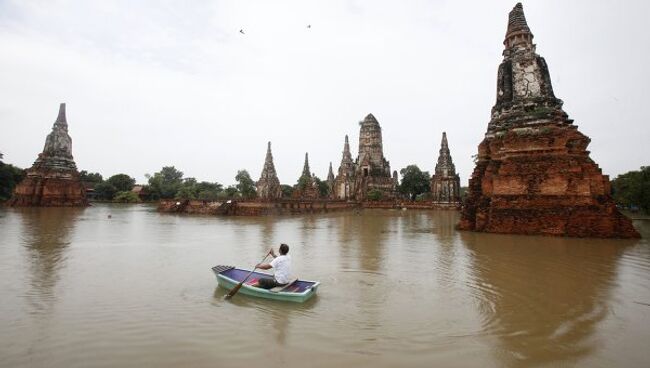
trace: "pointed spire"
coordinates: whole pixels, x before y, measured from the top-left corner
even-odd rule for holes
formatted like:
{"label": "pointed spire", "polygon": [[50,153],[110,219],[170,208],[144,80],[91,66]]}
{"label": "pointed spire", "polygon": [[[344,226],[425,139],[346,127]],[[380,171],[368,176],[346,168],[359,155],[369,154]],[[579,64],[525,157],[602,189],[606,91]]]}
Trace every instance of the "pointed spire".
{"label": "pointed spire", "polygon": [[441,144],[441,150],[446,149],[444,150],[449,151],[448,147],[448,143],[447,139],[446,132],[443,132],[443,134]]}
{"label": "pointed spire", "polygon": [[510,13],[509,12],[508,26],[504,42],[505,47],[509,48],[515,45],[525,43],[532,44],[533,35],[529,28],[523,11],[523,7],[521,3],[517,3]]}
{"label": "pointed spire", "polygon": [[270,161],[272,162],[271,142],[269,140],[267,148],[266,161]]}
{"label": "pointed spire", "polygon": [[377,120],[372,113],[369,113],[364,119],[362,123],[367,123],[378,124],[378,122]]}
{"label": "pointed spire", "polygon": [[64,103],[60,103],[60,106],[58,116],[56,120],[56,122],[62,123],[66,123],[67,125],[66,112],[66,104]]}
{"label": "pointed spire", "polygon": [[327,180],[329,181],[333,181],[334,179],[334,175],[331,161],[329,164],[329,168]]}
{"label": "pointed spire", "polygon": [[311,173],[308,161],[308,153],[305,153],[305,159],[302,176],[309,177],[311,176]]}
{"label": "pointed spire", "polygon": [[267,147],[267,151],[264,165],[261,173],[260,178],[256,184],[258,196],[263,200],[281,198],[281,192],[279,180],[275,171],[271,149],[271,143],[269,140]]}

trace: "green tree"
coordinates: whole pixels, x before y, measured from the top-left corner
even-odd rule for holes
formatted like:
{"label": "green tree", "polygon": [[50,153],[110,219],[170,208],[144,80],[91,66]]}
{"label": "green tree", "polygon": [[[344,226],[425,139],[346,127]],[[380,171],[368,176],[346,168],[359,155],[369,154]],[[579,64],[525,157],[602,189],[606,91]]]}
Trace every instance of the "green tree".
{"label": "green tree", "polygon": [[631,171],[619,176],[611,182],[612,186],[612,191],[613,197],[617,204],[630,208],[637,207],[650,214],[650,166],[642,166],[639,171]]}
{"label": "green tree", "polygon": [[197,198],[201,200],[211,201],[219,198],[219,194],[223,191],[223,186],[217,182],[213,183],[204,181],[196,184],[195,189],[197,194]]}
{"label": "green tree", "polygon": [[103,200],[112,200],[114,196],[118,191],[113,185],[107,182],[102,182],[94,186],[96,187],[94,189],[98,199]]}
{"label": "green tree", "polygon": [[175,196],[176,199],[196,199],[197,197],[193,186],[181,186],[181,187],[177,192]]}
{"label": "green tree", "polygon": [[121,191],[116,193],[113,199],[114,202],[127,203],[137,203],[141,201],[138,195],[135,193],[131,191]]}
{"label": "green tree", "polygon": [[13,194],[16,185],[20,183],[25,175],[25,171],[21,169],[10,164],[6,164],[2,162],[2,153],[0,153],[0,201],[4,201],[10,199]]}
{"label": "green tree", "polygon": [[84,184],[85,185],[89,187],[93,187],[93,189],[96,184],[103,182],[103,178],[101,174],[97,173],[89,173],[85,170],[83,170],[79,173],[80,175],[80,179]]}
{"label": "green tree", "polygon": [[367,199],[371,201],[378,201],[382,199],[383,197],[383,193],[380,191],[376,189],[371,189],[367,194]]}
{"label": "green tree", "polygon": [[246,170],[239,170],[235,178],[238,183],[236,186],[238,190],[241,194],[243,198],[248,199],[256,197],[256,191],[255,182],[251,178],[249,174]]}
{"label": "green tree", "polygon": [[107,182],[115,187],[117,191],[130,191],[134,187],[135,183],[135,179],[126,174],[116,174],[107,179]]}
{"label": "green tree", "polygon": [[293,193],[294,189],[292,186],[284,184],[281,185],[282,197],[285,198],[291,198],[291,197]]}
{"label": "green tree", "polygon": [[400,170],[400,174],[402,175],[402,180],[397,191],[407,196],[414,201],[419,194],[429,192],[430,190],[430,176],[427,171],[423,172],[419,169],[417,165],[410,165]]}
{"label": "green tree", "polygon": [[162,167],[161,172],[156,172],[153,176],[148,174],[145,176],[148,178],[149,188],[153,197],[167,199],[174,198],[181,187],[183,183],[183,172],[179,171],[173,166]]}
{"label": "green tree", "polygon": [[230,199],[235,198],[240,196],[240,195],[239,191],[236,186],[229,185],[224,191],[222,191],[219,195],[219,197],[224,199],[226,198]]}
{"label": "green tree", "polygon": [[322,181],[322,180],[315,176],[313,178],[315,182],[319,192],[319,196],[322,197],[327,197],[329,194],[329,187],[326,181]]}

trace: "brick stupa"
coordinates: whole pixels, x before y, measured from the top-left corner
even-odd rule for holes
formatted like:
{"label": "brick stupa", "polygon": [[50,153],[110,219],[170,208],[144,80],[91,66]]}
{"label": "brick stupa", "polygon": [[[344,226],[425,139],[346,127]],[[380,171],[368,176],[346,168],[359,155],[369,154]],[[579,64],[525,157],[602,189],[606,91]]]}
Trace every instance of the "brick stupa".
{"label": "brick stupa", "polygon": [[497,97],[485,137],[479,146],[476,166],[469,183],[468,196],[462,211],[459,229],[498,233],[531,234],[580,237],[621,238],[639,237],[630,220],[617,211],[611,193],[609,179],[589,156],[588,146],[590,139],[579,131],[562,108],[562,101],[554,96],[547,64],[536,52],[532,34],[524,16],[522,5],[518,3],[510,13],[503,54],[504,58],[498,69]]}
{"label": "brick stupa", "polygon": [[271,150],[271,142],[268,142],[266,157],[262,172],[259,179],[256,184],[258,198],[262,200],[271,200],[280,199],[282,196],[281,186],[274,166],[272,153]]}
{"label": "brick stupa", "polygon": [[310,170],[308,159],[308,152],[305,155],[305,160],[302,175],[298,180],[298,184],[297,184],[292,196],[297,199],[318,199],[320,196],[319,189],[316,183]]}
{"label": "brick stupa", "polygon": [[430,185],[432,196],[434,202],[447,204],[460,205],[460,178],[455,169],[450,152],[447,139],[446,132],[443,132],[439,155],[435,169],[434,174],[431,179]]}
{"label": "brick stupa", "polygon": [[72,140],[68,133],[68,126],[66,118],[66,104],[61,102],[58,116],[53,126],[51,133],[47,136],[43,152],[39,154],[32,167],[27,170],[25,179],[16,187],[12,198],[9,202],[9,206],[87,206],[88,202],[85,195],[85,190],[81,182],[72,154]]}

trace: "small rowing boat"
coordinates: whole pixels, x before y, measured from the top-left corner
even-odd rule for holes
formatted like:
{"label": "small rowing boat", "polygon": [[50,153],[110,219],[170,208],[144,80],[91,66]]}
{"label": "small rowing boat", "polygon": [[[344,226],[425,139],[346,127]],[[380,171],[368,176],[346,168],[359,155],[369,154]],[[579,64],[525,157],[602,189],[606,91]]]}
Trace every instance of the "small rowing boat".
{"label": "small rowing boat", "polygon": [[[239,292],[250,296],[279,300],[297,302],[304,302],[313,296],[316,292],[320,282],[294,279],[289,283],[269,290],[254,286],[260,278],[264,277],[268,278],[272,275],[254,271],[242,286]],[[231,290],[248,276],[251,271],[228,266],[219,265],[212,268],[216,276],[218,284],[227,290]]]}

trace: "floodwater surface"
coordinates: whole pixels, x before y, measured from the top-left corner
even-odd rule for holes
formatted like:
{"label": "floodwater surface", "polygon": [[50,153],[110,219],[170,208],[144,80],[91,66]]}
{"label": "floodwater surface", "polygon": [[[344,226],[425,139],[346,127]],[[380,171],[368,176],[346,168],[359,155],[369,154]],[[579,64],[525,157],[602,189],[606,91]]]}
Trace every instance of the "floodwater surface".
{"label": "floodwater surface", "polygon": [[[141,205],[97,205],[84,209],[56,208],[0,209],[0,367],[420,367],[526,367],[530,366],[645,367],[650,365],[650,221],[634,222],[644,240],[612,240],[533,237],[458,232],[453,228],[459,216],[455,211],[391,211],[375,210],[291,217],[225,218],[158,214],[153,206]],[[316,297],[303,304],[256,299],[239,294],[226,302],[225,291],[218,287],[210,268],[218,263],[251,269],[270,248],[282,242],[289,244],[296,276],[322,282]]]}

